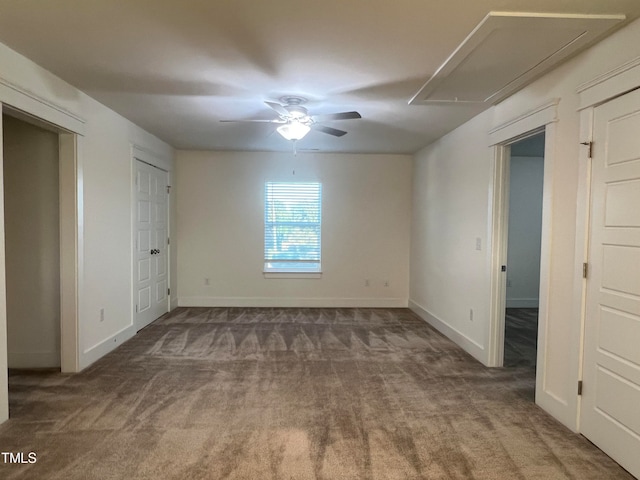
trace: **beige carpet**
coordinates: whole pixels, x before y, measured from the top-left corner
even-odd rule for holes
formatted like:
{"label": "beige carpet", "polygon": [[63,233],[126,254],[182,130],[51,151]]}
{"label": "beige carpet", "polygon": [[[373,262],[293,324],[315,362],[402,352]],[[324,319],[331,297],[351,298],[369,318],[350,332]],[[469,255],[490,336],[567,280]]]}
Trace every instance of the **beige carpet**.
{"label": "beige carpet", "polygon": [[486,369],[406,309],[232,309],[180,308],[159,320],[81,374],[66,377],[57,373],[12,372],[10,379],[11,420],[0,427],[0,443],[2,452],[37,452],[36,464],[0,464],[1,479],[173,479],[177,480],[202,479],[546,479],[629,479],[633,478],[582,437],[561,426],[533,403],[533,368]]}

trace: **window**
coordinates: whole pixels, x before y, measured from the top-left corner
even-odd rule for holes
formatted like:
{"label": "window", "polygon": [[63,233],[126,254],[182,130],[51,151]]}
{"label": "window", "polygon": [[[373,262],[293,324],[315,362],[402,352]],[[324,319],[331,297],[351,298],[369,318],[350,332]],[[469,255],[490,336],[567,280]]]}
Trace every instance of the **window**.
{"label": "window", "polygon": [[320,183],[304,182],[265,182],[265,238],[264,249],[265,257],[264,272],[304,273],[321,271],[321,207],[322,191]]}

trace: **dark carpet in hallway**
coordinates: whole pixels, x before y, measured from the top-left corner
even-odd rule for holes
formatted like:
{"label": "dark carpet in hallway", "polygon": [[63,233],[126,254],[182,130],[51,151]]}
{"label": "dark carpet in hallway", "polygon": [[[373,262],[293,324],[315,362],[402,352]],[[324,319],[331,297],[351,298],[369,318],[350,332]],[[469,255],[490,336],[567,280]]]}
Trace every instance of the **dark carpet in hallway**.
{"label": "dark carpet in hallway", "polygon": [[505,316],[504,367],[523,366],[536,367],[538,323],[538,308],[507,308]]}
{"label": "dark carpet in hallway", "polygon": [[561,426],[533,403],[534,370],[528,366],[500,369],[485,368],[406,309],[284,309],[180,308],[154,323],[80,374],[14,372],[10,378],[11,419],[0,427],[0,450],[7,452],[37,452],[37,463],[20,465],[0,464],[0,478],[68,480],[115,479],[297,479],[430,479],[629,479],[633,478],[585,439]]}

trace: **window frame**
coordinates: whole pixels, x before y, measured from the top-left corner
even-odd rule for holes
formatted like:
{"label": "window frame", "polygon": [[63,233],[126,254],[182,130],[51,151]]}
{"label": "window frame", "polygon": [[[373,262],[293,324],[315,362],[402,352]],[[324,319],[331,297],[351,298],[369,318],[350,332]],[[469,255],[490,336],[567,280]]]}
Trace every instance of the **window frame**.
{"label": "window frame", "polygon": [[[263,227],[263,274],[265,278],[320,278],[322,275],[322,222],[323,200],[323,186],[321,182],[316,180],[299,180],[293,181],[267,180],[264,182]],[[270,184],[282,184],[286,185],[293,184],[312,184],[317,185],[318,199],[317,204],[319,219],[315,224],[311,222],[292,222],[288,221],[276,222],[268,222],[268,209],[269,205],[268,194]],[[268,225],[276,225],[279,224],[301,225],[307,224],[317,226],[318,230],[318,260],[292,259],[267,259],[267,233]],[[310,268],[299,267],[301,266],[288,268],[286,266],[274,267],[267,267],[271,263],[294,263],[299,264],[309,263]]]}

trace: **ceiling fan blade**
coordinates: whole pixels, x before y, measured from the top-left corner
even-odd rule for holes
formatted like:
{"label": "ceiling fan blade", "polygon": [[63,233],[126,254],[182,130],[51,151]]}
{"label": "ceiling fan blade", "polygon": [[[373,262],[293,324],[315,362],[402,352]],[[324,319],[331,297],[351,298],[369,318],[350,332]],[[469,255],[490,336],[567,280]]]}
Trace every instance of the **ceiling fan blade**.
{"label": "ceiling fan blade", "polygon": [[269,119],[240,119],[236,120],[220,120],[220,122],[225,123],[286,123],[286,121],[285,120],[277,119],[267,120]]}
{"label": "ceiling fan blade", "polygon": [[273,102],[265,101],[264,103],[280,115],[280,116],[285,117],[289,117],[290,115],[289,111],[286,110],[285,107],[280,104]]}
{"label": "ceiling fan blade", "polygon": [[358,112],[354,111],[348,112],[343,112],[331,114],[324,114],[316,115],[312,116],[312,119],[317,122],[323,122],[327,121],[336,120],[357,119],[362,118]]}
{"label": "ceiling fan blade", "polygon": [[322,125],[315,124],[311,126],[312,129],[331,135],[338,137],[344,136],[348,132],[341,130],[340,130]]}

